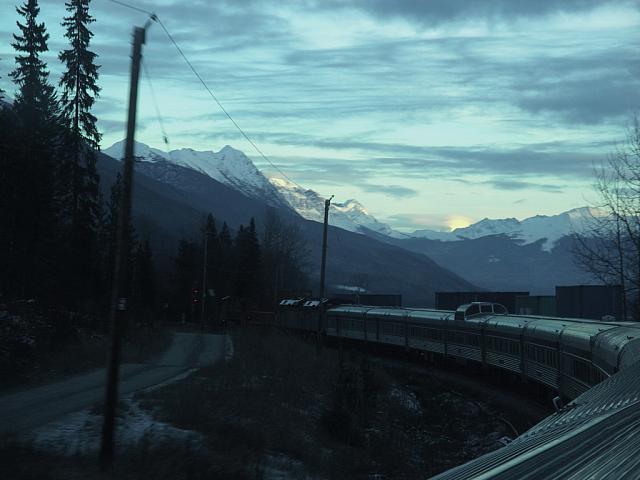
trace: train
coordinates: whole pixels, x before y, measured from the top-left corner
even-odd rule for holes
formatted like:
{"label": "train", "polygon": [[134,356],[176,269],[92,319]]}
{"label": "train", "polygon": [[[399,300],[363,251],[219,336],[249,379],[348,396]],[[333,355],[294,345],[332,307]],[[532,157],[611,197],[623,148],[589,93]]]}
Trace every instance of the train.
{"label": "train", "polygon": [[286,299],[281,302],[275,321],[278,326],[289,329],[318,333],[328,338],[343,339],[374,344],[383,344],[435,357],[479,364],[488,368],[496,368],[545,386],[561,400],[571,400],[640,359],[640,325],[634,322],[618,322],[536,316],[511,315],[503,305],[487,302],[474,302],[462,305],[454,311],[433,309],[346,305],[330,306],[318,299]]}

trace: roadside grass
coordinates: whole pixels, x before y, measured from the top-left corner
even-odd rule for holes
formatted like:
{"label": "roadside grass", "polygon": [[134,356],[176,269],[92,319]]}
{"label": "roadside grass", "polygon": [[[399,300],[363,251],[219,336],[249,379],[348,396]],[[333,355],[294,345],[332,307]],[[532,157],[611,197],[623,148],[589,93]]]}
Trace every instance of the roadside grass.
{"label": "roadside grass", "polygon": [[[19,388],[52,382],[68,376],[85,372],[105,366],[108,343],[108,337],[94,326],[92,321],[82,317],[70,318],[52,318],[34,311],[27,311],[18,316],[5,315],[0,320],[0,392],[6,392]],[[124,339],[122,350],[123,362],[141,363],[166,349],[169,345],[171,338],[170,332],[162,328],[152,328],[146,325],[131,324]]]}
{"label": "roadside grass", "polygon": [[137,446],[119,453],[118,460],[111,471],[105,473],[99,468],[97,455],[79,455],[65,456],[51,453],[34,448],[31,444],[19,442],[14,439],[3,439],[0,443],[0,478],[16,480],[99,480],[115,479],[194,480],[218,478],[215,468],[199,450],[191,445],[168,440],[143,441]]}
{"label": "roadside grass", "polygon": [[411,368],[351,349],[345,349],[343,359],[334,348],[317,349],[314,343],[284,332],[258,329],[244,329],[233,332],[234,356],[227,361],[201,369],[180,381],[134,394],[133,402],[159,421],[200,434],[191,437],[162,435],[148,428],[141,441],[120,448],[113,471],[108,474],[99,471],[96,453],[64,456],[12,439],[0,439],[0,478],[57,480],[66,479],[260,479],[302,478],[315,479],[405,479],[426,478],[499,447],[497,439],[509,434],[499,417],[504,415],[485,400],[457,392],[451,387]]}

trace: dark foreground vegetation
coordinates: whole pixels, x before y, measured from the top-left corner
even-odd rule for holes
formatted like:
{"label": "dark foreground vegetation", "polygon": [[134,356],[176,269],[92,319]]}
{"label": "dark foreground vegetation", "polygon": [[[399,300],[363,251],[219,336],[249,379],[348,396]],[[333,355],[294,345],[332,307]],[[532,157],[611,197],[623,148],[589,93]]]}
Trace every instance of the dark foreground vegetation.
{"label": "dark foreground vegetation", "polygon": [[[118,478],[426,478],[499,447],[499,438],[512,434],[501,417],[510,413],[500,411],[485,400],[457,392],[453,386],[396,362],[391,362],[346,349],[341,362],[339,350],[326,347],[318,352],[314,343],[280,332],[257,330],[244,330],[233,334],[235,352],[230,360],[198,371],[184,380],[136,395],[134,401],[158,420],[197,433],[188,440],[150,435],[137,445],[121,449],[113,475]],[[0,457],[7,460],[0,468],[2,478],[103,478],[92,455],[61,457],[13,442],[5,442]]]}
{"label": "dark foreground vegetation", "polygon": [[[49,383],[71,375],[105,367],[108,338],[104,333],[102,322],[90,315],[60,309],[44,308],[32,303],[0,305],[0,392],[15,388],[23,388],[41,383]],[[155,325],[132,321],[125,332],[123,348],[123,362],[138,363],[145,361],[167,348],[171,339],[170,332]]]}

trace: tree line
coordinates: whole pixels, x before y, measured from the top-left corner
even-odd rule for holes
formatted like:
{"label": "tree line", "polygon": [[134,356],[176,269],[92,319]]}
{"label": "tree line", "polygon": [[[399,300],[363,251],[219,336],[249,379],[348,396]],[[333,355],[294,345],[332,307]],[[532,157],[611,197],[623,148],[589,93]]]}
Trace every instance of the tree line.
{"label": "tree line", "polygon": [[9,75],[16,88],[12,103],[3,98],[0,113],[0,265],[1,274],[0,292],[5,299],[34,298],[46,303],[85,307],[95,302],[104,288],[109,260],[104,254],[111,217],[104,209],[96,166],[100,137],[91,109],[100,91],[97,83],[99,67],[95,62],[96,54],[89,49],[93,34],[88,27],[95,21],[89,12],[89,0],[68,0],[65,4],[67,15],[61,20],[69,46],[57,55],[65,69],[55,88],[51,80],[48,67],[42,57],[48,50],[49,35],[44,23],[39,21],[40,8],[37,0],[26,0],[16,10],[18,15],[17,28],[11,44],[15,52],[15,67]]}
{"label": "tree line", "polygon": [[[16,9],[18,20],[12,43],[15,54],[15,67],[9,75],[16,89],[11,102],[0,90],[0,304],[17,300],[36,299],[40,304],[99,314],[108,312],[122,180],[118,175],[107,198],[103,198],[96,166],[101,138],[92,108],[100,93],[98,56],[90,49],[94,19],[90,13],[90,0],[66,0],[66,15],[61,21],[69,46],[57,55],[65,70],[54,87],[43,55],[48,49],[49,36],[44,22],[40,21],[38,0],[25,0]],[[200,290],[205,267],[207,279],[206,290],[214,292],[216,300],[227,297],[234,298],[245,306],[271,308],[278,290],[306,284],[304,269],[306,245],[299,230],[280,219],[275,212],[267,212],[263,232],[258,232],[254,219],[234,232],[224,223],[218,226],[210,214],[204,223],[203,232],[207,240],[207,266],[203,267],[204,241],[185,239],[180,240],[171,272],[158,272],[149,239],[139,239],[132,222],[128,227],[130,304],[136,314],[151,316],[161,309],[194,318],[194,290]]]}
{"label": "tree line", "polygon": [[267,209],[261,229],[257,229],[255,219],[251,218],[248,225],[240,225],[234,234],[225,222],[219,225],[211,213],[207,217],[202,228],[202,238],[198,241],[182,238],[179,243],[178,251],[174,261],[174,272],[171,277],[170,312],[175,319],[200,320],[202,309],[201,301],[205,301],[205,321],[218,321],[221,316],[254,310],[264,310],[273,311],[280,295],[293,291],[299,292],[308,288],[309,282],[306,270],[308,251],[306,241],[302,232],[296,224],[285,221],[272,209]]}

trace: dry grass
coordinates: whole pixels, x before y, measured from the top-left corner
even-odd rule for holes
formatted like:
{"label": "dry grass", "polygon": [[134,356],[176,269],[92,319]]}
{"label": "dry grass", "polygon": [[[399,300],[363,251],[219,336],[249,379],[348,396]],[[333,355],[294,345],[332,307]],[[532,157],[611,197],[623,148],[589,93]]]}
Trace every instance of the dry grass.
{"label": "dry grass", "polygon": [[235,355],[231,361],[202,370],[180,383],[138,396],[145,407],[153,410],[160,419],[182,428],[195,430],[206,436],[210,458],[217,465],[234,472],[243,472],[253,478],[264,470],[265,459],[278,453],[302,465],[309,476],[321,478],[367,478],[374,473],[389,478],[409,478],[424,477],[454,466],[496,447],[496,438],[505,434],[504,426],[489,407],[478,408],[454,393],[436,390],[441,387],[429,379],[412,376],[394,367],[371,361],[367,355],[347,351],[345,360],[340,362],[336,350],[325,349],[319,354],[313,344],[280,332],[244,330],[233,335]]}
{"label": "dry grass", "polygon": [[415,370],[347,349],[342,363],[335,349],[326,348],[318,353],[314,343],[277,331],[247,329],[233,333],[234,356],[231,360],[198,371],[184,380],[136,395],[135,399],[158,419],[179,427],[201,433],[205,440],[199,445],[184,444],[177,440],[150,438],[120,455],[113,475],[107,478],[96,468],[96,458],[80,457],[60,458],[9,442],[0,446],[0,478],[85,479],[120,478],[192,479],[345,478],[426,478],[497,447],[496,438],[507,433],[496,412],[485,402],[458,394],[425,375],[416,374]]}
{"label": "dry grass", "polygon": [[[74,321],[62,321],[33,313],[28,313],[24,315],[0,318],[0,375],[2,379],[1,391],[53,382],[71,375],[82,373],[105,366],[108,343],[108,336],[96,330],[92,323],[80,320]],[[122,353],[123,363],[140,363],[163,351],[170,345],[171,333],[165,329],[132,324],[124,339]]]}

